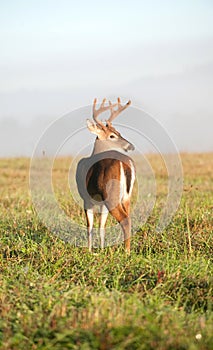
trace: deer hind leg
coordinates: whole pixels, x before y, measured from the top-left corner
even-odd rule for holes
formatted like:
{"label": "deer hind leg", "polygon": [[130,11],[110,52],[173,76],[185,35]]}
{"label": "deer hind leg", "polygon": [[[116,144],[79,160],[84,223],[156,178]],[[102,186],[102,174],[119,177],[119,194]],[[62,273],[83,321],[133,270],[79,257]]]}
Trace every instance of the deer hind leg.
{"label": "deer hind leg", "polygon": [[124,243],[125,249],[129,255],[130,252],[130,248],[131,230],[131,220],[128,214],[128,212],[129,208],[127,211],[128,205],[126,209],[125,210],[124,204],[118,204],[116,207],[110,210],[111,215],[119,222],[122,228],[124,235]]}
{"label": "deer hind leg", "polygon": [[104,205],[102,205],[101,208],[100,226],[100,234],[101,246],[102,250],[104,248],[105,232],[105,227],[109,211],[108,210],[106,206]]}
{"label": "deer hind leg", "polygon": [[130,213],[130,199],[128,198],[123,200],[122,201],[122,206],[125,211],[129,217]]}
{"label": "deer hind leg", "polygon": [[129,255],[130,253],[130,248],[131,232],[131,221],[130,217],[127,217],[121,222],[120,223],[124,233],[124,243],[125,249],[128,253]]}
{"label": "deer hind leg", "polygon": [[88,208],[90,209],[85,209],[86,218],[87,222],[87,228],[88,244],[88,248],[90,252],[92,249],[92,239],[93,229],[94,215],[93,208]]}
{"label": "deer hind leg", "polygon": [[125,211],[127,215],[127,218],[125,219],[120,223],[122,227],[124,234],[124,242],[125,248],[129,254],[130,252],[130,248],[131,230],[131,226],[130,209],[130,199],[128,198],[122,201],[122,206]]}

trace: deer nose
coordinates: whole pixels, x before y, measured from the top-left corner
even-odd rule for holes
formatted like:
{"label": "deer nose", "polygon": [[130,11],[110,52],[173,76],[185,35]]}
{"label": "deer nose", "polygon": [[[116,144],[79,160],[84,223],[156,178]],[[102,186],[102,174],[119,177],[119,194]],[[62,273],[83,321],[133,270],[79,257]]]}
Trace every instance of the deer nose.
{"label": "deer nose", "polygon": [[133,151],[135,148],[133,144],[129,143],[128,144],[126,148],[126,151]]}

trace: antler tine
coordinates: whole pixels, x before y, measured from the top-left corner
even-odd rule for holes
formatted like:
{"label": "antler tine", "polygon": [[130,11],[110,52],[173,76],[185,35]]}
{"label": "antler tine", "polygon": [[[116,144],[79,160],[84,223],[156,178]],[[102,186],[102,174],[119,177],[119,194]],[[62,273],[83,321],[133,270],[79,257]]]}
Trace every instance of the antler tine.
{"label": "antler tine", "polygon": [[96,123],[103,128],[106,126],[101,122],[101,121],[97,119],[100,114],[112,108],[112,107],[117,105],[117,103],[112,105],[112,104],[107,105],[109,106],[105,106],[106,98],[104,98],[101,104],[99,109],[96,109],[96,106],[97,100],[95,97],[93,105],[93,118]]}
{"label": "antler tine", "polygon": [[129,100],[126,104],[122,106],[121,103],[121,101],[119,97],[118,97],[117,101],[118,101],[116,105],[118,106],[117,110],[114,110],[113,107],[114,105],[109,101],[111,111],[111,115],[110,117],[107,121],[107,122],[111,123],[117,116],[131,104],[131,100]]}

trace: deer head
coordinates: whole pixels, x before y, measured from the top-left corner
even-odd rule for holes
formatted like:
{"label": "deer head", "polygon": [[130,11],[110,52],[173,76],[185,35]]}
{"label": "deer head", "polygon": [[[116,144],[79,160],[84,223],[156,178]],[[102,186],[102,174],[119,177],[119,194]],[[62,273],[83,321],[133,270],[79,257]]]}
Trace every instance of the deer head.
{"label": "deer head", "polygon": [[[109,100],[109,105],[105,106],[106,99],[103,99],[99,109],[96,109],[97,98],[94,100],[93,107],[93,121],[87,120],[87,126],[90,132],[94,133],[97,137],[96,141],[100,142],[108,148],[106,149],[121,149],[125,151],[134,150],[134,146],[128,141],[124,138],[121,135],[112,125],[112,121],[124,110],[132,103],[129,100],[123,107],[121,104],[120,98],[118,98],[117,103],[113,104]],[[106,120],[106,124],[98,120],[98,116],[102,113],[109,110],[111,111],[110,117]],[[114,109],[115,106],[118,109]]]}

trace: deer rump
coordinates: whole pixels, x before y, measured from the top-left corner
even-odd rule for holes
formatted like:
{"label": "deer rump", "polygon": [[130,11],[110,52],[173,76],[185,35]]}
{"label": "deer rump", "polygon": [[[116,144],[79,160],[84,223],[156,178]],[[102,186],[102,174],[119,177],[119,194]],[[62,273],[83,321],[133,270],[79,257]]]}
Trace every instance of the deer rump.
{"label": "deer rump", "polygon": [[[84,201],[84,209],[88,209],[98,204],[103,204],[108,208],[109,212],[124,200],[130,198],[132,187],[134,180],[134,176],[132,166],[134,167],[134,163],[131,158],[117,151],[106,151],[81,160],[78,165],[76,175],[76,180],[79,193]],[[122,166],[122,170],[123,174],[121,174],[121,164]]]}

